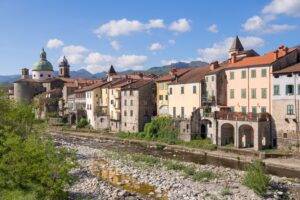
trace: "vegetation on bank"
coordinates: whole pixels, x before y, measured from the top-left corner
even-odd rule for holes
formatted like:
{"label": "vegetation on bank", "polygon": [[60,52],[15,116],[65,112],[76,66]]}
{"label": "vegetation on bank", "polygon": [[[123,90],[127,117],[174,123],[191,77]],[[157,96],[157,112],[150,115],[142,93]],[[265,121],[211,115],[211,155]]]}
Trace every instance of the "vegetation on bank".
{"label": "vegetation on bank", "polygon": [[51,139],[42,134],[43,128],[43,124],[35,119],[33,107],[29,105],[14,102],[8,99],[4,94],[0,94],[0,193],[1,199],[67,199],[67,194],[64,190],[72,181],[72,177],[69,173],[76,165],[74,153],[62,148],[56,148]]}
{"label": "vegetation on bank", "polygon": [[178,139],[178,135],[179,133],[178,129],[174,128],[173,123],[173,121],[171,117],[161,116],[159,117],[155,117],[151,122],[146,124],[143,132],[136,133],[124,132],[118,132],[117,136],[124,139],[135,139],[151,141],[163,142],[163,143],[179,145],[188,147],[192,148],[196,148],[210,150],[214,150],[216,149],[216,145],[212,144],[211,140],[209,139],[201,139],[193,140],[189,142],[186,142]]}
{"label": "vegetation on bank", "polygon": [[147,165],[148,166],[152,166],[160,165],[165,166],[167,170],[180,171],[184,176],[189,177],[193,180],[196,181],[203,182],[212,180],[218,177],[218,175],[209,170],[205,170],[201,171],[197,170],[194,166],[190,165],[185,165],[177,161],[171,160],[162,160],[156,157],[150,155],[140,154],[132,154],[131,156],[130,154],[130,159],[134,161],[136,163],[143,163]]}
{"label": "vegetation on bank", "polygon": [[245,176],[243,182],[244,185],[251,189],[256,193],[259,195],[263,196],[266,194],[270,181],[270,177],[267,175],[266,174],[264,170],[263,164],[261,161],[257,160],[256,160],[247,167],[246,175]]}

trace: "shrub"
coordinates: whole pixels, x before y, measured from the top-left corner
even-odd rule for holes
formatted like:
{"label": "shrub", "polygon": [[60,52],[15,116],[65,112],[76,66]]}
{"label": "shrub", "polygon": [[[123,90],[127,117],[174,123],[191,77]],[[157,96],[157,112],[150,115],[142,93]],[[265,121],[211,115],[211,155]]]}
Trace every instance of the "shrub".
{"label": "shrub", "polygon": [[218,147],[216,145],[212,143],[210,139],[200,139],[198,140],[192,140],[188,142],[182,141],[177,141],[176,144],[185,146],[193,148],[198,148],[210,150],[214,150]]}
{"label": "shrub", "polygon": [[263,163],[260,161],[256,160],[247,167],[247,169],[246,174],[242,183],[251,189],[256,193],[261,196],[265,195],[266,192],[270,181],[270,177],[266,175],[263,167]]}
{"label": "shrub", "polygon": [[156,149],[161,151],[165,149],[166,145],[160,144],[156,144]]}
{"label": "shrub", "polygon": [[190,166],[185,166],[185,168],[183,170],[184,174],[189,176],[193,176],[196,172],[195,168]]}
{"label": "shrub", "polygon": [[232,193],[229,188],[230,187],[224,187],[221,192],[221,195],[224,196],[231,195]]}
{"label": "shrub", "polygon": [[41,124],[34,119],[34,115],[32,107],[28,105],[19,103],[15,103],[4,98],[0,95],[0,193],[1,199],[65,199],[67,194],[63,191],[72,181],[72,176],[69,174],[70,170],[76,166],[74,153],[70,152],[63,148],[56,148],[50,138],[47,138],[39,133],[42,131]]}
{"label": "shrub", "polygon": [[77,128],[85,128],[89,123],[87,119],[83,117],[81,118],[80,118],[79,122],[77,124]]}

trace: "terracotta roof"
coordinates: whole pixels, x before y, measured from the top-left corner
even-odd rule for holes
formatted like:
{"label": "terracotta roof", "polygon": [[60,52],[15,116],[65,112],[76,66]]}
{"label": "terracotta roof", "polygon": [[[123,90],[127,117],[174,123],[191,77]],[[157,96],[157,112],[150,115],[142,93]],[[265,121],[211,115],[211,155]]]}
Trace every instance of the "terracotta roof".
{"label": "terracotta roof", "polygon": [[296,63],[298,64],[293,65],[277,71],[273,72],[273,74],[279,74],[292,73],[296,73],[300,72],[300,63]]}
{"label": "terracotta roof", "polygon": [[[169,73],[160,77],[155,80],[156,82],[160,82],[171,81],[175,78],[174,77],[175,74],[178,78],[179,77],[186,73],[190,70],[192,69],[188,68],[176,68],[178,69],[172,69]],[[173,70],[174,75],[172,75],[172,73],[171,75],[172,71]]]}
{"label": "terracotta roof", "polygon": [[[208,73],[210,74],[215,73],[221,70],[227,69],[242,68],[246,68],[256,66],[270,65],[281,58],[290,53],[295,51],[296,50],[295,48],[291,48],[289,49],[283,46],[280,46],[278,50],[272,51],[260,56],[256,56],[246,57],[240,59],[233,63],[232,64],[231,59],[229,59],[221,64],[219,65],[221,66]],[[277,59],[276,56],[276,52],[277,54]],[[286,49],[286,53],[285,51]]]}
{"label": "terracotta roof", "polygon": [[189,71],[180,77],[176,80],[172,81],[171,84],[180,84],[193,83],[197,83],[202,81],[207,73],[210,71],[210,66],[208,65],[206,66],[194,68]]}
{"label": "terracotta roof", "polygon": [[154,81],[152,80],[146,80],[143,79],[136,81],[128,84],[121,89],[124,90],[137,89],[146,85]]}
{"label": "terracotta roof", "polygon": [[97,88],[105,85],[109,83],[110,82],[99,82],[95,83],[91,85],[86,86],[80,89],[74,91],[77,93],[80,92],[78,93],[83,92],[90,91]]}
{"label": "terracotta roof", "polygon": [[138,81],[139,80],[129,79],[122,79],[121,81],[117,83],[112,85],[111,88],[122,88],[128,85],[129,84],[133,83],[134,82]]}

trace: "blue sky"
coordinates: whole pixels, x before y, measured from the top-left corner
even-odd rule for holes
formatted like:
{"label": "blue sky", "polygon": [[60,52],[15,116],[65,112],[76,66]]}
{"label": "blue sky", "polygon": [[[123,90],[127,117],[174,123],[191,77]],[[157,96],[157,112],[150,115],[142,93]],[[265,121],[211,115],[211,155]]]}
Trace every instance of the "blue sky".
{"label": "blue sky", "polygon": [[92,72],[107,70],[110,64],[114,64],[118,70],[131,69],[144,69],[177,61],[203,60],[209,62],[216,60],[226,59],[228,46],[235,35],[239,35],[245,47],[254,49],[261,53],[272,50],[282,44],[289,46],[299,45],[300,5],[300,0],[212,0],[208,1],[190,0],[105,0],[98,1],[68,0],[63,1],[55,0],[0,0],[0,74],[14,74],[19,73],[20,68],[25,67],[31,68],[32,64],[38,60],[41,48],[45,47],[49,60],[56,70],[59,59],[64,55],[68,58],[73,69],[85,68]]}

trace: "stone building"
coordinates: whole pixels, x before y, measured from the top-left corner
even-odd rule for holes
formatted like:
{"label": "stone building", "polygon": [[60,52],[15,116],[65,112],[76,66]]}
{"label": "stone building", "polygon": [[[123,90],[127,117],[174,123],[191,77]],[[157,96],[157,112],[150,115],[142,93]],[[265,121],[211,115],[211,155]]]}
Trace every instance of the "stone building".
{"label": "stone building", "polygon": [[272,116],[274,120],[273,137],[274,143],[278,143],[277,144],[279,148],[292,148],[296,149],[297,145],[299,148],[300,140],[299,124],[300,122],[300,63],[288,67],[274,72],[273,71],[272,82]]}
{"label": "stone building", "polygon": [[155,85],[153,80],[147,80],[141,79],[127,85],[122,88],[121,93],[121,120],[122,118],[121,127],[121,131],[130,132],[139,132],[143,130],[144,126],[147,122],[151,121],[151,117],[155,115],[156,111],[155,102]]}

